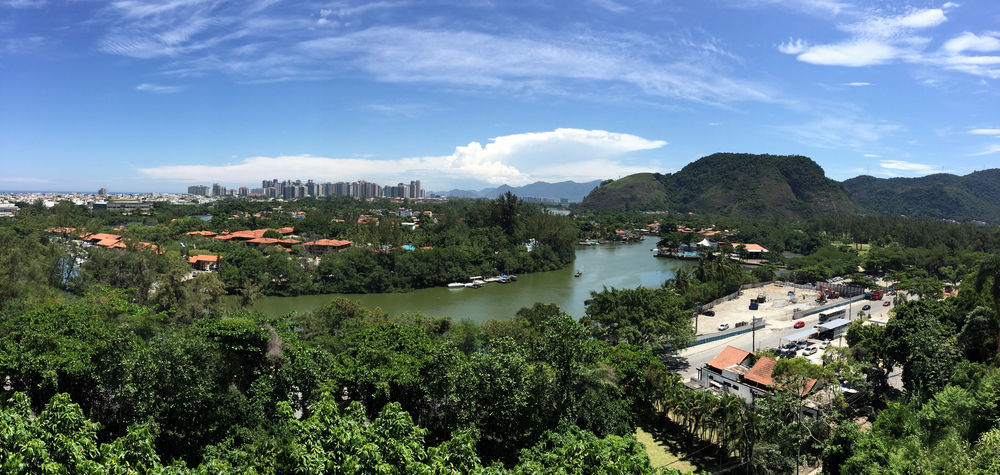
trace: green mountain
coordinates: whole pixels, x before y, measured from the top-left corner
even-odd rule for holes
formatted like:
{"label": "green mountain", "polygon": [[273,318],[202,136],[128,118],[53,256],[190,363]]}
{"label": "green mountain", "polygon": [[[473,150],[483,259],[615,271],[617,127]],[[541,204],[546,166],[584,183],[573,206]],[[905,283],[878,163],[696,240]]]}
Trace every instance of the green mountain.
{"label": "green mountain", "polygon": [[808,217],[823,213],[840,212],[853,212],[855,208],[843,185],[826,177],[821,167],[809,158],[802,156],[788,156],[718,153],[694,161],[675,174],[638,174],[602,184],[584,199],[582,206],[589,208],[667,209],[684,212],[715,213],[736,216],[761,216]]}
{"label": "green mountain", "polygon": [[947,174],[937,174],[916,178],[896,178],[882,179],[869,176],[860,176],[843,182],[856,204],[859,212],[951,219],[960,221],[979,220],[994,223],[1000,222],[1000,169],[990,169],[963,176]]}

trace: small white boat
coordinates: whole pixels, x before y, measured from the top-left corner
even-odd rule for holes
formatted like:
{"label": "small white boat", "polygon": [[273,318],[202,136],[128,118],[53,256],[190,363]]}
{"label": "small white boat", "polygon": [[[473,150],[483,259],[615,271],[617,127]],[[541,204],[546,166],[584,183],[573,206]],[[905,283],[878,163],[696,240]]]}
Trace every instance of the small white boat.
{"label": "small white boat", "polygon": [[481,283],[471,282],[469,283],[462,284],[465,286],[463,287],[472,288],[478,288],[482,286],[482,284]]}
{"label": "small white boat", "polygon": [[446,286],[449,288],[463,288],[467,285],[463,283],[453,282],[455,283],[450,283]]}

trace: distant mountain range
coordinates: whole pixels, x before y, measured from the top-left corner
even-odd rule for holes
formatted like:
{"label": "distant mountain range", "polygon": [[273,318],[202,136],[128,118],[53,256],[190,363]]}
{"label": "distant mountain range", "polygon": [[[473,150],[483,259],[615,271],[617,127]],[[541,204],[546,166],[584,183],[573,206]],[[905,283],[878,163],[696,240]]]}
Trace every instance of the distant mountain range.
{"label": "distant mountain range", "polygon": [[885,179],[863,176],[840,182],[827,178],[822,168],[808,157],[718,153],[694,161],[675,174],[641,173],[628,176],[601,185],[584,198],[582,207],[594,209],[612,209],[665,210],[736,216],[758,216],[804,218],[827,213],[869,213],[950,219],[962,221],[977,220],[1000,224],[1000,169],[985,170],[964,176],[940,174],[916,178],[895,178]]}
{"label": "distant mountain range", "polygon": [[566,199],[570,202],[580,202],[589,193],[601,184],[600,179],[595,181],[580,183],[569,181],[550,183],[541,181],[518,187],[512,187],[506,184],[495,188],[488,188],[480,190],[454,190],[438,193],[449,197],[464,198],[482,198],[493,199],[509,191],[520,197],[527,198],[538,198],[558,200]]}

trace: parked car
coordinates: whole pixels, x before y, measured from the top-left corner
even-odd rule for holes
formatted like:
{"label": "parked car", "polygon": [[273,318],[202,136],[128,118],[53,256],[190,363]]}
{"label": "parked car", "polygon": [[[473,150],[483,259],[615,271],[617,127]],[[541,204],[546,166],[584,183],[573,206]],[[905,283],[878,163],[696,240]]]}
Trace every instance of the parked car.
{"label": "parked car", "polygon": [[796,350],[784,350],[779,354],[779,358],[794,358],[797,354]]}
{"label": "parked car", "polygon": [[793,328],[799,329],[797,328],[803,328],[805,325],[804,321],[797,321],[793,326]]}
{"label": "parked car", "polygon": [[727,323],[722,323],[718,325],[718,329],[719,331],[723,331],[729,329],[730,327],[731,326]]}
{"label": "parked car", "polygon": [[866,311],[871,309],[871,305],[867,304],[865,304],[861,309]]}
{"label": "parked car", "polygon": [[706,310],[702,312],[703,315],[710,316],[715,316],[715,314],[714,310]]}
{"label": "parked car", "polygon": [[824,340],[820,342],[819,347],[821,349],[825,349],[830,346],[831,342],[830,340]]}
{"label": "parked car", "polygon": [[804,341],[799,341],[795,343],[796,347],[796,349],[803,349],[809,346],[810,346],[810,342],[802,340]]}
{"label": "parked car", "polygon": [[808,356],[815,354],[818,350],[815,346],[809,346],[803,351],[803,355]]}
{"label": "parked car", "polygon": [[882,305],[885,307],[890,306],[891,304],[891,302],[889,301],[884,301]]}
{"label": "parked car", "polygon": [[792,349],[797,348],[797,346],[795,342],[790,342],[781,347],[784,349]]}

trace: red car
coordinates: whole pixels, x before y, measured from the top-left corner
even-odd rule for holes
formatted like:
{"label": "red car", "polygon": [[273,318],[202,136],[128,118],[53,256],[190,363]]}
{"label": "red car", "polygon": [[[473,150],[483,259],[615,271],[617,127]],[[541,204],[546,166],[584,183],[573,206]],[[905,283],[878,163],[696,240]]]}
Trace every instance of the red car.
{"label": "red car", "polygon": [[890,306],[891,302],[889,301],[884,301],[882,305],[885,307]]}
{"label": "red car", "polygon": [[804,321],[797,321],[793,326],[793,328],[803,328],[805,325]]}

